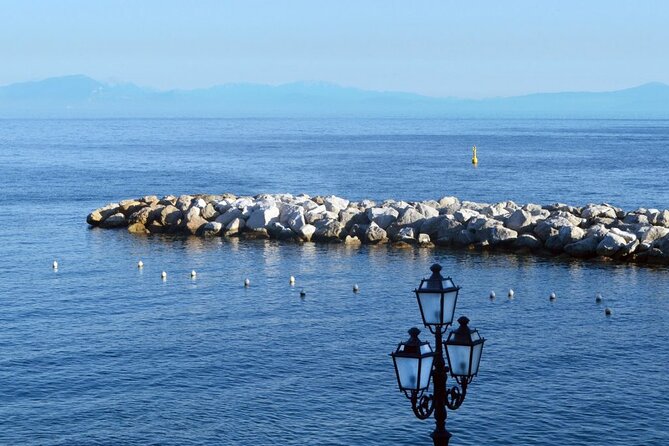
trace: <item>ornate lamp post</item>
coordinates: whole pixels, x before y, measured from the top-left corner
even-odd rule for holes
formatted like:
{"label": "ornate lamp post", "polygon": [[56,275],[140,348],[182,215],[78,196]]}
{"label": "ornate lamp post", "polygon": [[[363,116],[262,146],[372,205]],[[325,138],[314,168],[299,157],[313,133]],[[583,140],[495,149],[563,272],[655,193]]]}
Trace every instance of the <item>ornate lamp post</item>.
{"label": "ornate lamp post", "polygon": [[[442,342],[442,337],[452,323],[460,287],[455,285],[450,277],[444,278],[440,273],[442,268],[438,263],[431,266],[432,276],[422,280],[419,287],[415,292],[424,325],[435,335],[435,348],[434,352],[428,342],[422,342],[418,337],[420,330],[415,327],[409,330],[410,339],[399,344],[395,352],[391,353],[394,363],[399,388],[411,402],[413,411],[417,418],[424,420],[434,415],[436,426],[431,436],[435,446],[447,446],[451,435],[445,428],[447,409],[454,410],[458,409],[464,401],[468,386],[478,372],[484,341],[475,329],[468,327],[469,319],[463,316],[458,319],[459,327],[448,335],[446,342]],[[457,384],[447,388],[447,377],[449,373]],[[444,360],[442,344],[446,347],[447,367]],[[431,379],[433,383],[433,393],[427,393]]]}

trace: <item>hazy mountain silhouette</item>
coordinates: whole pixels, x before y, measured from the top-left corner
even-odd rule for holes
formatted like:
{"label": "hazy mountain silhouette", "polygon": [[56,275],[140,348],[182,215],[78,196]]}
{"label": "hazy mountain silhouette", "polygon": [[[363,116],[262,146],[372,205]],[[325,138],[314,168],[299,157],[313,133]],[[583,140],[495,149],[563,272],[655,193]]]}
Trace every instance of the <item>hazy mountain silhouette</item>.
{"label": "hazy mountain silhouette", "polygon": [[475,100],[429,97],[411,93],[370,91],[317,82],[299,82],[275,86],[255,84],[228,84],[201,89],[160,91],[129,84],[112,84],[100,82],[82,75],[48,78],[41,81],[17,83],[0,87],[0,117],[204,117],[345,116],[486,117],[639,118],[669,118],[669,86],[661,83],[651,83],[632,88],[609,92],[586,92],[540,93],[521,96]]}

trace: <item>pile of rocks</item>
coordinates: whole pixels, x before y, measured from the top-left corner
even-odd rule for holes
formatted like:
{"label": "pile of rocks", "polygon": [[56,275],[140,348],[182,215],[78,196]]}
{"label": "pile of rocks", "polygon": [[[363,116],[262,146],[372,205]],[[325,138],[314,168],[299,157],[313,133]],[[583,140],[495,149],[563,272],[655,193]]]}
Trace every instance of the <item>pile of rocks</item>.
{"label": "pile of rocks", "polygon": [[401,245],[444,246],[509,250],[558,254],[564,253],[577,258],[603,257],[638,262],[669,263],[669,210],[639,208],[631,212],[606,204],[589,204],[583,207],[555,204],[544,206],[533,204],[520,205],[510,201],[491,204],[462,201],[454,197],[444,197],[437,201],[410,202],[390,200],[379,203],[368,200],[357,202],[334,196],[317,196],[281,194],[263,194],[254,196],[216,195],[149,196],[110,204],[90,213],[87,218],[89,225],[105,228],[127,227],[131,233],[185,233],[200,236],[236,236],[285,240],[376,244],[390,242]]}

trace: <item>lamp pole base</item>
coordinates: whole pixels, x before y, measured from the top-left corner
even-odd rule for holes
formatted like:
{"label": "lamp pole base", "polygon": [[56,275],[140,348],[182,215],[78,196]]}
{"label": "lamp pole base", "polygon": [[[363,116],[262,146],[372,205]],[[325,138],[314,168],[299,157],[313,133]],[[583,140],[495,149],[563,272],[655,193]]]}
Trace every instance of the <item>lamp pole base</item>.
{"label": "lamp pole base", "polygon": [[450,438],[451,438],[452,434],[446,430],[440,431],[436,430],[432,432],[431,436],[432,440],[433,438],[434,446],[448,446]]}

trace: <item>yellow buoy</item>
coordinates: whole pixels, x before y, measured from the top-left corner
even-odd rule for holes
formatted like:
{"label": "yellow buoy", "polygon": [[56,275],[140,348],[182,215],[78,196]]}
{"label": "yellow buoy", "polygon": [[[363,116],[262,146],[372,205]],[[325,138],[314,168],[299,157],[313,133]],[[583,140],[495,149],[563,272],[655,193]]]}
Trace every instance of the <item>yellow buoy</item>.
{"label": "yellow buoy", "polygon": [[472,164],[476,165],[478,164],[477,151],[477,147],[474,145],[472,149],[473,153],[472,160]]}

